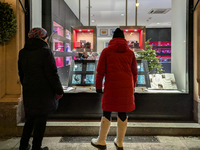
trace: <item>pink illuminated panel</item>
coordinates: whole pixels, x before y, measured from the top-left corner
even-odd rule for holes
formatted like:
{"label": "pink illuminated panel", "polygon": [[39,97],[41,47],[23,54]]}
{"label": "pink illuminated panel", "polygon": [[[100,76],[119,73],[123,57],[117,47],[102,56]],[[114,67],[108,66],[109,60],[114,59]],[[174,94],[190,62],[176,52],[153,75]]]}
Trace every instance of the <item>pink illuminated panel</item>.
{"label": "pink illuminated panel", "polygon": [[73,33],[74,37],[73,41],[74,41],[73,45],[73,49],[93,49],[93,29],[75,29],[73,30],[74,34]]}
{"label": "pink illuminated panel", "polygon": [[64,35],[64,31],[63,27],[54,21],[53,22],[53,32],[59,34],[57,35],[63,36]]}
{"label": "pink illuminated panel", "polygon": [[56,64],[57,68],[63,67],[64,65],[64,58],[62,57],[54,57],[55,59]]}
{"label": "pink illuminated panel", "polygon": [[64,51],[64,46],[63,42],[53,39],[53,45],[54,51]]}

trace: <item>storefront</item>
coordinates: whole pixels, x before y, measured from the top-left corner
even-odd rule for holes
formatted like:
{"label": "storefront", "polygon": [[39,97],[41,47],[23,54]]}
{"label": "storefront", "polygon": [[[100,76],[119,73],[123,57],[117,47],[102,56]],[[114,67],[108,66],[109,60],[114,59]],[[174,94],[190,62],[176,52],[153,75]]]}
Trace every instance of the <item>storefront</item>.
{"label": "storefront", "polygon": [[[188,121],[193,120],[193,28],[192,24],[193,20],[193,16],[190,12],[192,0],[176,0],[178,1],[166,0],[163,2],[156,0],[149,2],[143,0],[139,1],[137,26],[135,26],[134,17],[128,17],[129,26],[125,27],[125,19],[119,19],[119,24],[105,24],[91,23],[88,27],[88,21],[85,17],[87,13],[84,9],[88,5],[88,1],[81,1],[82,17],[79,22],[77,12],[74,12],[79,6],[77,2],[50,0],[42,0],[41,8],[42,10],[42,27],[47,29],[50,37],[49,44],[54,55],[59,74],[65,93],[63,97],[60,101],[60,105],[56,113],[48,118],[57,120],[68,119],[98,119],[102,116],[101,101],[101,94],[97,94],[94,87],[95,71],[96,65],[98,61],[98,55],[96,60],[76,60],[79,56],[81,52],[91,52],[99,54],[108,44],[114,30],[118,27],[124,29],[125,37],[131,49],[131,43],[139,41],[138,45],[141,49],[145,49],[143,45],[147,40],[151,39],[148,44],[153,46],[152,55],[158,58],[158,65],[162,64],[163,68],[162,73],[158,75],[158,66],[157,71],[153,70],[142,74],[142,68],[149,68],[143,64],[138,63],[138,70],[140,70],[139,78],[135,92],[135,96],[136,110],[128,114],[130,120],[165,120]],[[91,0],[90,4],[92,8],[90,11],[90,16],[94,15],[92,19],[98,21],[98,17],[97,7],[101,7],[103,2],[99,2]],[[116,1],[112,5],[117,7],[114,9],[120,9],[119,5],[123,5],[123,11],[125,14],[125,1]],[[134,2],[128,2],[128,9],[135,8]],[[139,63],[141,55],[141,52],[136,52]],[[110,6],[109,2],[104,2],[104,6],[106,3]],[[110,11],[117,11],[110,8]],[[109,10],[105,10],[102,14]],[[140,31],[140,27],[144,27]],[[122,17],[119,13],[119,18]]]}

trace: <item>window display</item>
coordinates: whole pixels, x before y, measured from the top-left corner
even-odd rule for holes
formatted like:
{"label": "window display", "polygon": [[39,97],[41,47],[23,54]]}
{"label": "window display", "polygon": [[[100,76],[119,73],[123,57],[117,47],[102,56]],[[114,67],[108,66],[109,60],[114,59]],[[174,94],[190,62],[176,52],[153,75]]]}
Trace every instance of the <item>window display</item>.
{"label": "window display", "polygon": [[145,38],[146,32],[146,28],[143,26],[120,26],[120,27],[124,32],[125,38],[127,41],[129,48],[135,50],[133,51],[137,51],[144,50],[145,49],[145,45],[146,37]]}
{"label": "window display", "polygon": [[71,72],[70,70],[69,82],[68,85],[71,86],[94,86],[95,82],[96,68],[96,64],[97,64],[95,60],[73,60],[70,68]]}
{"label": "window display", "polygon": [[96,27],[92,26],[88,27],[84,26],[79,26],[81,27],[71,27],[71,32],[73,33],[71,41],[71,44],[73,48],[73,51],[84,52],[84,51],[91,52],[96,52]]}
{"label": "window display", "polygon": [[174,74],[153,74],[149,75],[150,77],[151,89],[164,89],[169,90],[174,89],[172,90],[177,90],[177,86],[175,80]]}

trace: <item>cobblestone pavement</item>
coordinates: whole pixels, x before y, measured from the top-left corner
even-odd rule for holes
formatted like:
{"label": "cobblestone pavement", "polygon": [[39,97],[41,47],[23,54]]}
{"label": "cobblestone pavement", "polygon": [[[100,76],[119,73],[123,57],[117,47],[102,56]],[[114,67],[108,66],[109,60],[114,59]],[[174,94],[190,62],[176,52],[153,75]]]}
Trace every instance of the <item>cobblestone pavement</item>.
{"label": "cobblestone pavement", "polygon": [[[200,137],[184,137],[164,136],[126,136],[124,140],[124,150],[200,150]],[[82,136],[80,137],[44,137],[43,142],[43,146],[48,146],[50,150],[98,150],[90,145],[90,140],[94,137],[90,136]],[[18,150],[19,145],[20,137],[13,137],[13,138],[6,140],[0,140],[0,150]],[[114,145],[113,142],[114,137],[112,136],[108,136],[107,141],[107,150],[116,150]],[[32,140],[31,138],[30,143],[30,145]]]}

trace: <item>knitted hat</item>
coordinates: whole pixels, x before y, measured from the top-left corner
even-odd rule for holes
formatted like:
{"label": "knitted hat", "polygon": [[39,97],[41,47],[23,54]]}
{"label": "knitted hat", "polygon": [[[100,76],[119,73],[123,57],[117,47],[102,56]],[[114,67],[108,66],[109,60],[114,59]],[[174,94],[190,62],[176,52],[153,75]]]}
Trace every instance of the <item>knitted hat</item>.
{"label": "knitted hat", "polygon": [[122,31],[120,28],[116,28],[115,32],[114,30],[113,38],[125,38],[124,35],[123,29]]}
{"label": "knitted hat", "polygon": [[45,39],[47,36],[47,31],[43,28],[35,27],[37,28],[33,28],[29,31],[28,36],[30,38],[40,38]]}

